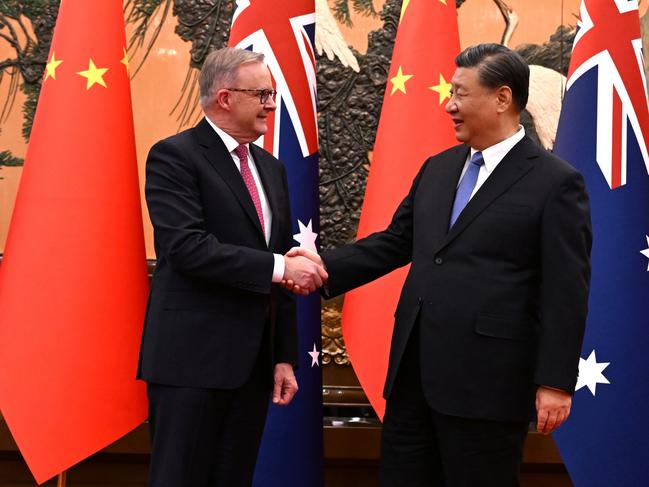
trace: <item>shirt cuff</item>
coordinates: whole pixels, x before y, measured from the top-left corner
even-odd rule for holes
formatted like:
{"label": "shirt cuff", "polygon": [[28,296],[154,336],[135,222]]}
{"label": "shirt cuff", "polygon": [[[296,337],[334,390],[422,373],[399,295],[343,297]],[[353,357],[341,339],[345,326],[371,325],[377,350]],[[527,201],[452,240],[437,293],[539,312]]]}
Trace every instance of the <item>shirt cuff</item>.
{"label": "shirt cuff", "polygon": [[279,254],[273,254],[274,258],[274,265],[272,279],[272,283],[278,283],[282,281],[284,276],[285,268],[285,260],[283,255]]}

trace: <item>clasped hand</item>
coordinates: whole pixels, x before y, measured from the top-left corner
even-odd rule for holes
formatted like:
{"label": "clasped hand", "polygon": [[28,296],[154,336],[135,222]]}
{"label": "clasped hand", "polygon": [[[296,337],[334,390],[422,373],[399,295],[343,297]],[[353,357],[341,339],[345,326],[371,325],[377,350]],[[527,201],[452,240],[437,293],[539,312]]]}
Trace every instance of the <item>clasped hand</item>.
{"label": "clasped hand", "polygon": [[285,268],[284,277],[280,285],[296,294],[307,295],[319,288],[327,282],[328,276],[322,260],[318,254],[305,248],[295,247],[285,254]]}

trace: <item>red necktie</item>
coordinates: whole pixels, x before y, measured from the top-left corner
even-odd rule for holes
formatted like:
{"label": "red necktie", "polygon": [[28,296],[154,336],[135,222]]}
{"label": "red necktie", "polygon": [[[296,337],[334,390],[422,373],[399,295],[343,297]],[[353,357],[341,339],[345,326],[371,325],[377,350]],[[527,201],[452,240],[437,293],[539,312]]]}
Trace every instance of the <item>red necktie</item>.
{"label": "red necktie", "polygon": [[265,227],[261,203],[259,193],[249,166],[248,159],[248,148],[244,145],[240,145],[234,150],[240,161],[240,169],[241,175],[250,195],[254,205],[261,225],[262,231],[265,236]]}

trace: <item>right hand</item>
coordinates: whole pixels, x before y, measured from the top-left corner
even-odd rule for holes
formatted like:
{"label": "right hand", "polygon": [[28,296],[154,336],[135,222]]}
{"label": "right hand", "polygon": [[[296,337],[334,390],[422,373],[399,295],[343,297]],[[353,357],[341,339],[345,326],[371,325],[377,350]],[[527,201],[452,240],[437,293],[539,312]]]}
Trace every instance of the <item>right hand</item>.
{"label": "right hand", "polygon": [[[318,255],[305,249],[297,248],[292,248],[285,256],[285,270],[282,284],[285,288],[289,289],[298,294],[307,295],[323,285],[328,280],[328,275],[323,266],[321,260]],[[320,262],[314,262],[315,259]]]}

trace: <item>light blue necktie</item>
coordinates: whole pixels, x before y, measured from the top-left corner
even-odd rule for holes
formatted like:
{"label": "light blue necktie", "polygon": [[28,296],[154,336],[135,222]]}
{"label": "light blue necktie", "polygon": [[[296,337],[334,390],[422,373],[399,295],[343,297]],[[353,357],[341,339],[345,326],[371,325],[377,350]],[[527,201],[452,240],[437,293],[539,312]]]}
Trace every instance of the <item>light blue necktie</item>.
{"label": "light blue necktie", "polygon": [[452,211],[450,222],[449,229],[453,226],[460,214],[467,204],[475,187],[480,169],[484,162],[481,152],[476,152],[472,157],[465,173],[457,189]]}

